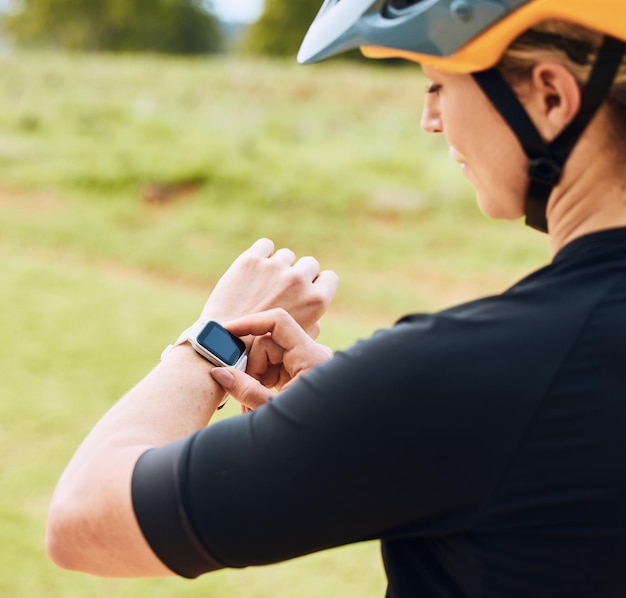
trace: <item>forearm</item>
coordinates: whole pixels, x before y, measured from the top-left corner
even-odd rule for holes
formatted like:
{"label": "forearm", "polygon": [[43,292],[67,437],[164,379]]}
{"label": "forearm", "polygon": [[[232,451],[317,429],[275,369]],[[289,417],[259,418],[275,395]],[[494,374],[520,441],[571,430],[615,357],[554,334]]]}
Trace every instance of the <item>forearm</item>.
{"label": "forearm", "polygon": [[108,425],[117,426],[116,420],[127,429],[128,441],[153,445],[164,444],[188,435],[207,425],[225,395],[224,390],[211,379],[210,372],[214,366],[195,351],[188,342],[173,349],[164,361],[160,363],[119,401],[98,425],[105,424],[109,418],[115,418]]}
{"label": "forearm", "polygon": [[139,456],[149,448],[165,444],[193,433],[206,425],[225,395],[210,375],[211,364],[198,355],[189,345],[185,344],[173,350],[168,357],[122,398],[96,425],[75,453],[59,482],[52,501],[48,523],[48,552],[59,566],[105,576],[123,576],[165,575],[170,573],[147,548],[136,522],[131,502],[130,483],[134,466]]}
{"label": "forearm", "polygon": [[[225,394],[209,373],[213,367],[186,343],[173,349],[167,357],[101,419],[78,449],[59,482],[49,511],[47,541],[49,555],[60,566],[105,576],[156,576],[170,573],[155,556],[145,541],[135,518],[131,494],[131,480],[137,460],[147,450],[185,437],[206,426]],[[336,291],[338,277],[331,271],[320,271],[318,262],[310,256],[296,261],[292,251],[283,248],[275,252],[272,241],[260,239],[238,257],[217,284],[199,316],[202,321],[215,320],[224,323],[235,318],[280,306],[291,313],[305,330],[310,330],[324,313]]]}

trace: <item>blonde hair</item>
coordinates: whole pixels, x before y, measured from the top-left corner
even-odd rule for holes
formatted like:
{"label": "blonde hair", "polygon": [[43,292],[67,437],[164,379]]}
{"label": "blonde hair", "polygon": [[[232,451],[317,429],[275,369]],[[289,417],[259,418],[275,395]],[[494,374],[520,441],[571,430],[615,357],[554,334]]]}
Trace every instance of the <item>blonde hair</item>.
{"label": "blonde hair", "polygon": [[[572,72],[582,89],[588,80],[597,57],[598,51],[604,39],[604,34],[573,24],[556,20],[549,20],[531,29],[519,37],[509,48],[500,61],[497,67],[505,78],[512,83],[529,77],[535,64],[542,60],[558,60]],[[625,155],[626,153],[626,72],[626,56],[622,62],[606,101],[612,123],[616,128],[615,135]]]}

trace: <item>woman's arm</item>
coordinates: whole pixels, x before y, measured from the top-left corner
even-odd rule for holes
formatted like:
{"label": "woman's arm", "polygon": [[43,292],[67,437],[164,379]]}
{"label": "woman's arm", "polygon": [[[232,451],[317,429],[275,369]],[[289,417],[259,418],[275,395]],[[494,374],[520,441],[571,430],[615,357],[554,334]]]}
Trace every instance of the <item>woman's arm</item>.
{"label": "woman's arm", "polygon": [[[205,426],[224,397],[224,391],[209,374],[213,367],[186,343],[177,347],[107,413],[96,425],[78,449],[59,481],[53,497],[48,516],[47,545],[49,556],[60,566],[103,576],[125,577],[171,575],[170,571],[160,562],[146,543],[135,519],[130,492],[132,473],[137,459],[149,448],[166,444],[189,435]],[[337,276],[330,271],[320,272],[316,259],[306,258],[296,261],[293,252],[286,250],[273,251],[273,243],[261,239],[240,256],[219,281],[202,311],[200,320],[213,319],[223,322],[251,313],[279,306],[290,312],[305,329],[313,328],[328,306],[337,288]]]}

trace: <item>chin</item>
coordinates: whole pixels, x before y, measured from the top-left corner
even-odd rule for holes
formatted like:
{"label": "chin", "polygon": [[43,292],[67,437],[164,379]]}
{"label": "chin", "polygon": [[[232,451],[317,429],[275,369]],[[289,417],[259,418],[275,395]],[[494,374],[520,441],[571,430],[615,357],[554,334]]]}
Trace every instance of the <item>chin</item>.
{"label": "chin", "polygon": [[505,198],[504,195],[496,198],[493,194],[484,194],[477,191],[476,198],[478,206],[482,213],[490,218],[498,220],[517,220],[524,215],[523,203],[517,198]]}

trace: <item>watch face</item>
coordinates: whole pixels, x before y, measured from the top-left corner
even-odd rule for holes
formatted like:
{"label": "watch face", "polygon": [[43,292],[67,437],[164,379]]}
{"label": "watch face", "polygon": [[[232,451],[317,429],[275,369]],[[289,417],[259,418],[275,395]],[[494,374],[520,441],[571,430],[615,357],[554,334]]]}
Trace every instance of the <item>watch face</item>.
{"label": "watch face", "polygon": [[206,324],[197,337],[197,343],[220,361],[229,366],[234,366],[245,352],[246,348],[245,343],[216,322],[212,321]]}

